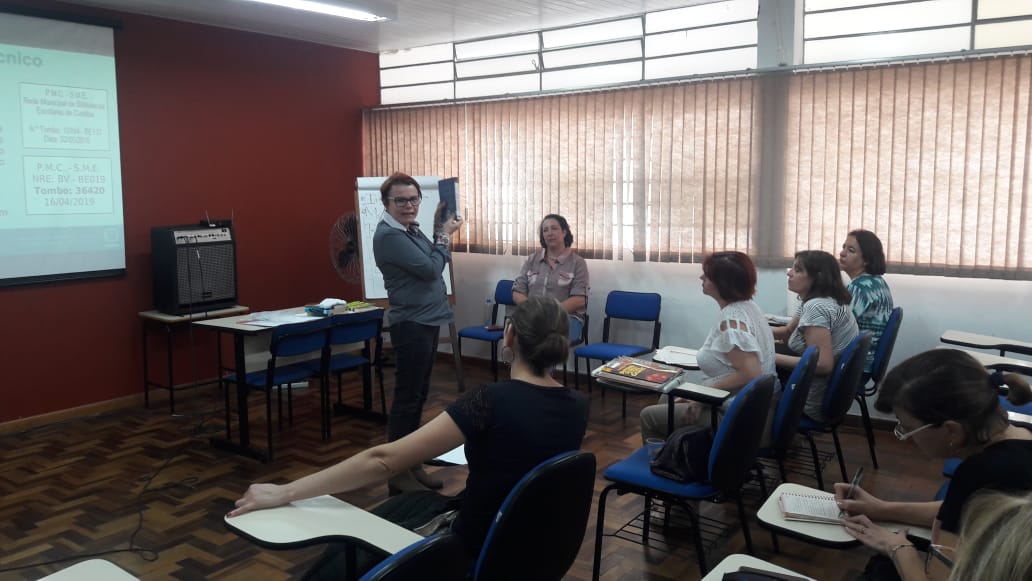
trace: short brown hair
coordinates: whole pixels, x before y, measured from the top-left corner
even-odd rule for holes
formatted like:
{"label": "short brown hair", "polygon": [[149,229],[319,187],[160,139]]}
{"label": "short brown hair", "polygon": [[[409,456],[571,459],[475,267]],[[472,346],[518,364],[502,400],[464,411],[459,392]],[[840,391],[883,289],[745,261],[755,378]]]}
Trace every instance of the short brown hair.
{"label": "short brown hair", "polygon": [[386,179],[380,187],[381,197],[381,201],[385,207],[389,204],[388,199],[391,189],[397,185],[410,185],[415,187],[421,200],[422,194],[421,189],[418,183],[413,177],[401,172],[395,172]]}
{"label": "short brown hair", "polygon": [[755,294],[757,275],[754,264],[748,255],[737,251],[726,251],[711,254],[704,259],[702,266],[704,275],[713,282],[722,299],[729,302],[736,302],[751,299]]}

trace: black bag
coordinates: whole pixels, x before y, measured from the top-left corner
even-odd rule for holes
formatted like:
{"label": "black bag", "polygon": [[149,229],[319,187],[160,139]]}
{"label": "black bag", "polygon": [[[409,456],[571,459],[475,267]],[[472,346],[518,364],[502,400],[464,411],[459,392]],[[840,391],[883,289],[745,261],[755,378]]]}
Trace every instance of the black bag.
{"label": "black bag", "polygon": [[651,471],[655,474],[673,480],[681,482],[695,482],[708,480],[708,464],[710,451],[713,441],[710,429],[705,426],[693,425],[675,430],[667,439],[666,443],[660,451],[655,460],[650,463]]}

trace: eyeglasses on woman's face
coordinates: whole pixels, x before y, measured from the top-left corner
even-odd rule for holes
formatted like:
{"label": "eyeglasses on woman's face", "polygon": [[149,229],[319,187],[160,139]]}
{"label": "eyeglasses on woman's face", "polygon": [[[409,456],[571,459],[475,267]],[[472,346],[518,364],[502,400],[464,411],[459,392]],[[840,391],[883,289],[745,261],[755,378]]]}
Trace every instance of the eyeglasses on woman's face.
{"label": "eyeglasses on woman's face", "polygon": [[908,431],[904,428],[901,421],[897,420],[897,422],[893,432],[896,438],[900,441],[904,441],[911,438],[916,434],[928,428],[937,426],[933,423],[929,423],[912,430]]}
{"label": "eyeglasses on woman's face", "polygon": [[416,206],[420,205],[421,201],[421,197],[417,196],[411,197],[396,197],[390,198],[395,205],[399,207],[412,206]]}

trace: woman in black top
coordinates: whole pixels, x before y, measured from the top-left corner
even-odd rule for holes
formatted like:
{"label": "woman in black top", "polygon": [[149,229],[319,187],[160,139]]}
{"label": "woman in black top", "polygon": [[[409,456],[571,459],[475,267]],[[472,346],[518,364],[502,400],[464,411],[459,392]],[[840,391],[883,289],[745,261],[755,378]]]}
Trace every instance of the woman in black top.
{"label": "woman in black top", "polygon": [[[906,538],[905,531],[895,531],[876,525],[871,521],[892,521],[932,528],[932,544],[956,548],[958,544],[959,522],[964,504],[979,490],[995,490],[1014,492],[1032,491],[1032,431],[1009,424],[1006,412],[999,403],[999,395],[1006,394],[1010,402],[1019,405],[1032,400],[1029,384],[1018,374],[990,374],[970,355],[954,349],[934,349],[909,358],[891,370],[882,382],[877,407],[880,411],[893,411],[898,419],[895,434],[899,440],[911,440],[929,457],[942,459],[960,457],[962,461],[952,478],[946,496],[942,501],[922,502],[887,502],[857,488],[852,499],[846,499],[850,485],[838,482],[834,487],[840,507],[852,515],[844,524],[851,535],[891,560],[898,577],[905,580],[929,578],[924,566],[925,560]],[[932,573],[931,578],[946,578]]]}
{"label": "woman in black top", "polygon": [[464,541],[471,560],[478,554],[495,513],[517,481],[542,461],[563,452],[579,449],[587,426],[588,404],[586,397],[551,378],[551,368],[566,359],[568,348],[568,316],[557,300],[549,297],[532,297],[515,308],[504,330],[503,353],[512,352],[511,380],[482,386],[470,391],[433,420],[403,438],[371,448],[330,467],[287,484],[252,484],[230,513],[230,517],[315,496],[345,492],[387,480],[394,475],[464,444],[469,471],[461,507],[452,528]]}

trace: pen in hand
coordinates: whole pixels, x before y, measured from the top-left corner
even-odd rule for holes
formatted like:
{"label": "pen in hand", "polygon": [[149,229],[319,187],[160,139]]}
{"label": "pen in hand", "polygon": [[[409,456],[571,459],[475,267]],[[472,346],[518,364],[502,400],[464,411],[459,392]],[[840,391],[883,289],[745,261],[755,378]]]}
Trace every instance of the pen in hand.
{"label": "pen in hand", "polygon": [[[851,481],[850,486],[844,499],[845,500],[852,500],[854,497],[856,489],[861,483],[863,476],[863,467],[859,466]],[[839,514],[839,518],[843,518],[849,516],[846,510],[842,509]]]}

